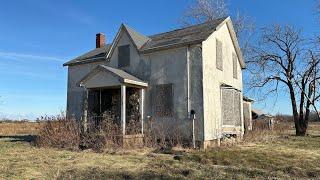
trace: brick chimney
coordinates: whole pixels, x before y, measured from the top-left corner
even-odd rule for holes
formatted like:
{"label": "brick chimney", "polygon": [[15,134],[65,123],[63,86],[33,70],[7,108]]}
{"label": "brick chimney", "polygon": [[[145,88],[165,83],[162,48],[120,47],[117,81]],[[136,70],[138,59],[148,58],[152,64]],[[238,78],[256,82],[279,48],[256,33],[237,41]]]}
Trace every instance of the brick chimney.
{"label": "brick chimney", "polygon": [[104,34],[102,33],[97,33],[96,36],[96,48],[99,48],[105,46],[105,39],[106,39]]}

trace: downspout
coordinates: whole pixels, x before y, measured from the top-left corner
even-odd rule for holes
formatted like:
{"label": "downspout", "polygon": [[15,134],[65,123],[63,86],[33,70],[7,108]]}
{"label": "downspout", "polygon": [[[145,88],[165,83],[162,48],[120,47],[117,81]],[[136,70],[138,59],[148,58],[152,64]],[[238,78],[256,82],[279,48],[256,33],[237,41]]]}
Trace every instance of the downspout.
{"label": "downspout", "polygon": [[186,50],[187,52],[186,51],[187,59],[187,110],[188,116],[186,117],[190,118],[191,117],[190,114],[191,109],[190,100],[190,49],[189,51],[190,45],[188,45]]}

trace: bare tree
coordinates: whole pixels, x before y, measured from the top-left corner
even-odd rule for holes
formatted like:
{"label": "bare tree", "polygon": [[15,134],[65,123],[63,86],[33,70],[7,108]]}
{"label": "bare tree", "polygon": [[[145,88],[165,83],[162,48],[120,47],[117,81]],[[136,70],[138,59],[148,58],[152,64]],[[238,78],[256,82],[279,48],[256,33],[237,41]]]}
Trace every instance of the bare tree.
{"label": "bare tree", "polygon": [[320,58],[316,49],[301,36],[301,31],[289,26],[284,26],[274,25],[269,28],[265,28],[262,30],[261,41],[258,47],[254,48],[253,56],[248,63],[253,74],[251,81],[253,87],[261,88],[266,94],[277,93],[284,89],[290,97],[293,117],[297,136],[302,136],[306,135],[310,113],[310,108],[313,108],[317,112],[316,104],[320,97],[318,88],[320,76],[320,68],[319,70]]}
{"label": "bare tree", "polygon": [[194,24],[197,24],[216,19],[224,17],[228,15],[228,12],[227,7],[224,0],[196,0],[195,4],[189,7],[185,12],[181,20],[183,25],[186,26]]}
{"label": "bare tree", "polygon": [[[181,21],[183,26],[187,26],[201,23],[225,17],[229,15],[228,8],[225,0],[195,0],[194,4],[188,8],[186,10],[182,17]],[[236,14],[232,19],[235,31],[237,36],[240,43],[241,48],[245,57],[246,57],[249,50],[249,43],[255,29],[255,26],[252,19],[237,12]]]}

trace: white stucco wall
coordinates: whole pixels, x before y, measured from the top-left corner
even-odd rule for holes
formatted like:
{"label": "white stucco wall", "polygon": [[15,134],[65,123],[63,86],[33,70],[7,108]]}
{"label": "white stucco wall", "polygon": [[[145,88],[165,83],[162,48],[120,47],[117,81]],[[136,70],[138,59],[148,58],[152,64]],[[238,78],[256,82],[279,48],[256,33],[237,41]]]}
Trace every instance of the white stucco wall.
{"label": "white stucco wall", "polygon": [[[219,138],[221,136],[223,127],[222,126],[221,98],[220,89],[221,84],[226,84],[232,86],[237,89],[242,91],[242,76],[241,69],[239,61],[237,67],[238,77],[237,79],[233,78],[233,68],[232,53],[236,53],[228,28],[226,24],[224,24],[216,31],[205,40],[202,44],[203,70],[203,89],[204,123],[204,140],[211,140]],[[223,71],[218,70],[216,67],[216,39],[222,42],[223,64]],[[242,99],[242,92],[241,94],[241,101]],[[243,122],[243,118],[241,121]]]}

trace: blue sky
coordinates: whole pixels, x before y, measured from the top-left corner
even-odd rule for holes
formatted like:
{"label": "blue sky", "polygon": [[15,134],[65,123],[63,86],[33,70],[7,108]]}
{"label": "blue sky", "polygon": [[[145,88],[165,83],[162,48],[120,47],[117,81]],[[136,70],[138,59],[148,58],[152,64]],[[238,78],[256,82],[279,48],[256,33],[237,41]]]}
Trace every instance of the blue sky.
{"label": "blue sky", "polygon": [[[189,0],[170,0],[152,1],[148,0],[126,1],[86,1],[38,0],[22,1],[12,0],[2,2],[0,8],[0,113],[0,117],[11,117],[15,118],[22,117],[34,118],[43,115],[54,115],[65,109],[66,103],[67,69],[61,65],[74,57],[94,48],[95,44],[95,34],[100,31],[106,34],[108,43],[112,40],[121,23],[125,23],[142,33],[148,35],[165,31],[180,27],[179,20],[184,10],[193,2]],[[309,36],[318,33],[319,25],[315,18],[314,12],[315,0],[270,0],[266,1],[258,0],[228,0],[230,13],[234,14],[238,11],[253,18],[258,28],[269,25],[273,23],[290,24],[303,28],[305,34]],[[265,103],[256,103],[255,106],[268,112],[273,113],[279,112],[290,113],[290,107],[286,96],[281,96],[274,107],[273,100],[269,100]]]}

